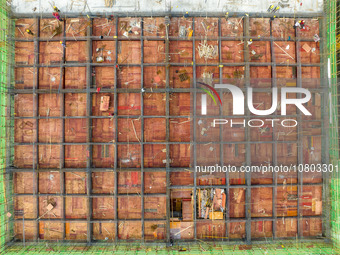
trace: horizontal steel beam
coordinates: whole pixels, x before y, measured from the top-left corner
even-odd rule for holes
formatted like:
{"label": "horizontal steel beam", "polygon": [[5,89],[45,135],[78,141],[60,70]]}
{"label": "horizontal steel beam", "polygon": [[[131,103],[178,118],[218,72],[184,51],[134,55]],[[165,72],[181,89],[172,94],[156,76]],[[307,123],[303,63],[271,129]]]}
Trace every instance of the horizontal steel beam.
{"label": "horizontal steel beam", "polygon": [[[189,142],[167,142],[163,141],[165,142],[106,142],[108,143],[100,142],[84,142],[72,143],[68,142],[62,143],[50,143],[46,142],[46,143],[41,142],[37,143],[14,143],[14,146],[25,145],[38,145],[36,146],[43,145],[115,145],[115,144],[119,145],[150,144],[150,145],[157,144],[168,144],[172,145],[177,144],[185,144],[189,145],[193,143]],[[207,141],[201,142],[196,142],[196,144],[200,144],[204,145],[211,144],[290,144],[298,142],[294,140],[290,141],[281,141],[275,140],[277,141],[234,141],[230,142],[218,141],[205,142]],[[315,135],[312,137],[322,137],[322,135]]]}
{"label": "horizontal steel beam", "polygon": [[[302,12],[290,13],[270,13],[248,12],[229,12],[229,17],[243,17],[248,16],[251,18],[292,18],[296,19],[303,18],[311,18],[315,19],[324,17],[324,13],[320,12],[300,13]],[[163,17],[167,16],[172,17],[184,17],[185,12],[169,11],[143,12],[137,13],[133,11],[114,11],[114,17],[130,18],[147,17]],[[98,17],[101,18],[106,17],[110,17],[110,12],[106,15],[89,12],[80,13],[76,12],[63,12],[63,18],[82,18],[80,17],[89,18],[87,17],[94,18]],[[38,17],[43,18],[54,18],[50,12],[48,13],[12,13],[11,19],[26,18],[34,18]],[[193,12],[188,13],[188,18],[195,17],[217,17],[224,18],[226,13],[224,11],[218,12]]]}
{"label": "horizontal steel beam", "polygon": [[[276,187],[275,184],[255,184],[249,185],[245,184],[243,185],[229,185],[230,190],[231,189],[234,188],[257,188],[272,187]],[[202,189],[215,188],[222,189],[226,189],[227,187],[227,185],[198,185],[195,187]],[[190,189],[194,188],[193,185],[174,185],[169,187],[171,188],[169,189]],[[322,183],[305,183],[302,185],[309,186],[321,186],[324,184]],[[287,187],[287,184],[278,183],[277,186]],[[292,183],[294,184],[289,184],[289,186],[299,186],[299,184],[297,183]],[[259,177],[258,177],[259,179],[261,178]]]}
{"label": "horizontal steel beam", "polygon": [[[53,89],[49,90],[45,89],[35,89],[35,94],[47,94],[80,93],[86,93],[86,89],[82,90],[83,89],[60,89],[62,90]],[[144,88],[146,93],[164,93],[168,92],[173,93],[189,93],[194,91],[194,88],[180,88],[160,89],[162,88],[154,89]],[[9,89],[7,93],[18,94],[33,94],[33,89]],[[127,93],[141,93],[141,89],[128,89],[118,88],[116,92],[122,94]],[[318,88],[313,88],[307,89],[313,93],[327,93],[329,87],[322,87]],[[95,94],[100,93],[115,93],[115,89],[101,89],[99,93],[95,88],[90,90],[90,93]],[[272,88],[270,87],[268,88],[253,88],[253,93],[260,92],[267,93],[272,92]],[[246,88],[240,88],[243,92],[247,91]],[[215,89],[219,91],[221,89]],[[227,93],[229,92],[224,92]]]}
{"label": "horizontal steel beam", "polygon": [[[115,118],[122,119],[138,119],[142,116],[144,119],[151,118],[164,118],[175,119],[179,118],[186,119],[191,119],[191,116],[187,116],[183,115],[179,116],[175,115],[166,116],[168,115],[115,115],[113,116],[40,116],[24,117],[22,116],[14,117],[14,119],[24,119],[28,120],[43,119],[85,119],[89,118],[94,119],[111,119]],[[198,118],[202,119],[206,119],[210,120],[215,119],[221,119],[221,117],[224,119],[240,119],[240,116],[234,115],[202,115]],[[248,120],[253,119],[268,119],[283,118],[283,115],[270,115],[269,117],[264,115],[254,115],[252,116],[244,116],[242,119]],[[309,119],[303,119],[302,122],[304,123],[321,122],[323,119],[315,119],[317,120]],[[291,118],[297,118],[299,115],[284,115],[284,119]],[[234,124],[235,126],[238,124]],[[173,123],[176,124],[176,122]]]}
{"label": "horizontal steel beam", "polygon": [[[248,63],[251,67],[264,66],[273,66],[292,67],[296,67],[299,65],[296,63],[291,63],[287,64],[283,63],[263,62],[243,62],[231,63],[217,62],[215,63],[203,63],[205,64],[196,63],[196,66],[208,66],[219,67],[221,64],[224,67],[231,67],[244,66]],[[55,67],[84,67],[88,66],[99,67],[117,67],[117,62],[105,63],[101,63],[71,62],[63,62],[51,64],[37,64],[36,67],[45,68],[50,67],[48,68]],[[192,64],[184,62],[185,63],[169,63],[171,67],[192,67]],[[156,66],[164,67],[169,66],[164,63],[143,63],[143,66],[151,67]],[[301,67],[320,67],[323,65],[319,63],[301,63]],[[11,65],[17,68],[33,68],[35,65],[23,64],[19,64],[15,63]],[[118,64],[119,68],[124,67],[141,67],[141,64]],[[229,78],[229,80],[236,80],[233,78]],[[277,78],[281,80],[286,79],[284,78]]]}
{"label": "horizontal steel beam", "polygon": [[[49,219],[43,218],[38,219],[34,218],[25,218],[25,221],[49,221],[65,223],[76,222],[87,222],[87,220],[85,219],[66,219],[66,220],[54,218],[47,218]],[[228,223],[233,222],[245,222],[248,220],[245,218],[231,218],[228,220],[214,220],[198,219],[197,218],[196,223],[220,223],[222,224],[226,222]],[[93,219],[89,221],[91,222],[89,223],[114,223],[128,221],[140,221],[140,219],[99,219],[97,220]],[[304,216],[284,216],[284,219],[308,219],[319,218],[317,219],[323,218],[321,217],[323,216],[319,215],[310,216],[312,215],[308,215]],[[252,217],[250,222],[269,221],[273,221],[276,220],[272,217]],[[163,221],[167,220],[165,218],[155,219],[156,218],[150,219],[146,219],[145,217],[145,221]],[[22,222],[22,218],[18,218],[13,220],[16,222]],[[172,221],[175,222],[177,221]]]}
{"label": "horizontal steel beam", "polygon": [[[54,218],[42,218],[38,219],[32,218],[31,219],[25,218],[25,221],[45,221],[43,222],[49,221],[65,223],[83,223],[88,222],[86,219],[69,219],[63,220],[61,217],[60,219]],[[130,222],[133,221],[140,221],[140,219],[117,219],[119,220],[113,219],[91,219],[89,222],[92,223],[118,223],[126,221]],[[145,221],[163,221],[166,220],[162,218],[158,219],[153,218],[151,219],[145,219]],[[23,221],[21,217],[20,219],[14,219],[15,222],[21,222]]]}
{"label": "horizontal steel beam", "polygon": [[[140,247],[141,242],[146,249],[155,245],[156,244],[160,244],[165,245],[167,241],[163,240],[152,240],[130,239],[127,240],[121,239],[111,241],[110,240],[93,240],[89,243],[85,240],[86,241],[76,240],[58,240],[56,246],[62,244],[66,246],[88,247],[89,246],[109,246],[112,248],[113,243],[116,243],[122,246],[127,250],[129,250],[134,247]],[[202,242],[209,242],[213,241],[216,242],[214,246],[216,250],[223,248],[218,245],[225,245],[227,240],[227,245],[244,245],[245,243],[243,239],[237,238],[232,238],[222,237],[217,239],[210,238],[194,239],[174,239],[173,242],[177,246],[181,246],[194,244],[198,244],[202,245]],[[296,243],[296,237],[279,238],[281,239],[276,241],[269,238],[256,238],[252,239],[252,244],[257,245],[264,245],[268,244],[269,239],[271,244],[275,244],[282,245],[282,240],[291,241]],[[317,236],[309,236],[307,237],[298,237],[299,243],[310,243],[311,241],[318,244],[323,243],[331,243],[331,240],[328,238]],[[16,238],[9,246],[16,247],[35,245],[36,245],[36,242],[26,241],[25,244],[21,240]],[[45,241],[43,240],[39,240],[40,243],[48,243],[50,248],[54,247],[49,240]],[[202,246],[201,251],[206,251],[204,247]],[[114,252],[115,250],[111,250]]]}
{"label": "horizontal steel beam", "polygon": [[[36,168],[36,172],[86,172],[88,168],[49,168],[47,169],[41,168],[37,169]],[[13,172],[32,172],[35,171],[31,168],[25,168],[7,167],[6,170]],[[115,172],[115,168],[91,168],[92,173],[93,172]],[[117,168],[117,172],[136,172],[140,171],[140,168],[119,168],[121,167]],[[144,172],[166,172],[166,168],[145,168],[144,166]],[[188,168],[173,168],[169,169],[172,170],[169,172],[177,172],[188,171]]]}
{"label": "horizontal steel beam", "polygon": [[[114,198],[114,193],[106,193],[108,194],[102,193],[97,193],[99,194],[94,193],[87,195],[86,193],[80,194],[72,194],[52,193],[48,193],[50,194],[42,193],[35,194],[29,193],[13,193],[13,196],[17,197],[28,196],[35,196],[42,197],[51,196],[70,197],[88,197],[92,198],[101,197],[109,197]],[[116,195],[119,197],[135,197],[142,196],[138,193],[120,193]],[[161,197],[166,196],[166,194],[160,193],[146,193],[143,195],[151,197]]]}
{"label": "horizontal steel beam", "polygon": [[[287,42],[287,38],[277,37],[268,37],[248,36],[220,37],[212,36],[208,37],[202,36],[192,36],[191,38],[183,37],[168,36],[170,41],[190,41],[197,40],[218,41],[219,39],[222,41],[240,41],[253,39],[251,40],[256,41],[282,41]],[[132,37],[118,36],[116,39],[111,36],[103,36],[103,39],[99,36],[87,36],[89,37],[80,36],[78,37],[68,37],[62,38],[66,41],[86,41],[90,39],[94,41],[138,41],[142,40],[155,41],[166,41],[165,37],[143,36],[130,36]],[[59,42],[60,38],[40,37],[35,40],[40,42]],[[26,39],[24,38],[20,38],[10,37],[9,40],[17,42],[33,42],[34,40],[30,38]],[[314,39],[300,37],[300,41],[314,42]],[[299,39],[295,38],[291,38],[288,42],[295,42]],[[320,39],[324,39],[321,36]]]}

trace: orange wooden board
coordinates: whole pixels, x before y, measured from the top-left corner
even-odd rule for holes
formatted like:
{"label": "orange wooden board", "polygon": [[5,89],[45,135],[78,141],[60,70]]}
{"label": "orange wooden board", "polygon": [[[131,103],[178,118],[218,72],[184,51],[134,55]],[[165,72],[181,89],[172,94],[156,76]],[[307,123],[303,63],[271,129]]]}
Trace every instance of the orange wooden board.
{"label": "orange wooden board", "polygon": [[[40,196],[39,199],[39,216],[41,219],[52,218],[60,219],[62,218],[63,210],[63,198],[60,196]],[[53,208],[50,210],[48,209],[48,205],[51,205],[49,204],[54,204]]]}
{"label": "orange wooden board", "polygon": [[[30,39],[36,36],[37,34],[37,24],[35,20],[33,19],[17,19],[15,22],[15,37],[17,38],[21,38]],[[27,28],[33,32],[33,35],[28,34],[26,31]]]}
{"label": "orange wooden board", "polygon": [[92,122],[92,127],[93,125],[92,132],[92,138],[93,142],[109,142],[114,140],[116,130],[115,127],[114,120],[112,119],[93,119]]}
{"label": "orange wooden board", "polygon": [[221,220],[212,220],[214,221],[208,220],[206,220],[202,222],[197,222],[197,228],[198,238],[201,239],[217,239],[224,240],[226,232],[225,229],[225,222]]}
{"label": "orange wooden board", "polygon": [[251,223],[251,236],[254,238],[267,238],[272,237],[272,221],[254,221],[252,222]]}
{"label": "orange wooden board", "polygon": [[166,148],[165,144],[145,144],[144,147],[144,167],[165,167],[166,162]]}
{"label": "orange wooden board", "polygon": [[117,87],[119,88],[123,88],[132,89],[137,88],[135,89],[141,88],[141,68],[139,67],[120,67],[118,71],[117,72]]}
{"label": "orange wooden board", "polygon": [[49,38],[59,38],[63,36],[64,24],[65,23],[57,20],[58,19],[52,18],[50,19],[41,19],[40,22],[40,37]]}
{"label": "orange wooden board", "polygon": [[49,117],[47,116],[55,117],[60,116],[61,112],[61,105],[60,98],[61,96],[57,94],[40,94],[39,97],[39,115],[42,116]]}
{"label": "orange wooden board", "polygon": [[118,157],[117,162],[119,167],[123,168],[136,167],[140,167],[141,163],[141,157],[140,152],[141,154],[140,145],[129,146],[127,145],[118,145]]}
{"label": "orange wooden board", "polygon": [[144,41],[144,63],[161,63],[165,62],[165,46],[164,41]]}
{"label": "orange wooden board", "polygon": [[86,41],[77,41],[75,42],[71,41],[67,41],[66,44],[66,51],[65,60],[68,62],[85,62],[88,60],[87,55]]}
{"label": "orange wooden board", "polygon": [[229,191],[229,216],[232,218],[238,218],[245,217],[245,189],[241,188],[231,188]]}
{"label": "orange wooden board", "polygon": [[93,209],[92,214],[94,219],[114,219],[115,217],[115,207],[114,198],[113,196],[111,197],[94,197],[92,201],[93,206],[92,204]]}
{"label": "orange wooden board", "polygon": [[86,86],[86,67],[66,67],[65,70],[65,88],[68,89],[84,89]]}
{"label": "orange wooden board", "polygon": [[165,71],[165,67],[157,66],[145,66],[144,69],[144,75],[143,79],[144,87],[147,88],[164,88],[165,86],[166,76],[165,78],[166,73]]}
{"label": "orange wooden board", "polygon": [[94,78],[95,84],[97,88],[113,88],[115,83],[114,68],[114,67],[97,66],[93,68],[92,75]]}
{"label": "orange wooden board", "polygon": [[121,142],[136,142],[140,141],[141,137],[141,120],[139,119],[119,118],[118,121],[118,141]]}
{"label": "orange wooden board", "polygon": [[144,175],[144,192],[147,193],[166,193],[166,173],[164,172],[145,172]]}
{"label": "orange wooden board", "polygon": [[102,168],[107,167],[112,168],[114,167],[115,157],[114,145],[94,145],[93,148],[92,156],[93,164],[94,167]]}
{"label": "orange wooden board", "polygon": [[33,88],[33,80],[35,75],[34,70],[33,68],[16,68],[14,69],[15,79],[15,88],[18,89],[29,89]]}
{"label": "orange wooden board", "polygon": [[77,143],[78,142],[86,142],[87,132],[87,121],[84,117],[84,119],[66,119],[65,122],[65,142]]}
{"label": "orange wooden board", "polygon": [[50,194],[57,193],[61,193],[60,178],[60,174],[62,174],[62,173],[55,171],[53,171],[48,172],[40,172],[39,175],[39,192],[43,194],[43,193]]}
{"label": "orange wooden board", "polygon": [[166,30],[165,22],[165,18],[163,17],[149,17],[151,18],[144,19],[144,36],[161,37],[165,36]]}
{"label": "orange wooden board", "polygon": [[193,68],[189,66],[170,66],[170,82],[170,86],[174,88],[189,88],[193,79]]}
{"label": "orange wooden board", "polygon": [[116,58],[115,54],[116,50],[115,51],[116,42],[114,41],[93,41],[92,46],[92,51],[93,53],[92,57],[94,62],[98,62],[99,57],[100,58],[103,58],[103,61],[100,61],[100,63],[114,63]]}
{"label": "orange wooden board", "polygon": [[38,154],[39,160],[38,158],[39,168],[59,168],[61,163],[61,159],[60,152],[61,150],[60,145],[39,145],[38,148]]}
{"label": "orange wooden board", "polygon": [[170,181],[171,185],[193,185],[193,172],[192,174],[189,170],[188,172],[171,172],[170,175]]}
{"label": "orange wooden board", "polygon": [[148,196],[144,198],[144,217],[147,219],[165,219],[166,217],[166,197],[164,196],[158,197],[154,197]]}
{"label": "orange wooden board", "polygon": [[250,36],[258,37],[256,36],[265,37],[269,37],[270,35],[270,20],[268,17],[267,19],[261,18],[250,18],[249,21],[249,32]]}
{"label": "orange wooden board", "polygon": [[110,223],[107,222],[103,223],[94,223],[93,226],[93,233],[94,239],[99,240],[104,240],[107,238],[111,240],[114,240],[115,238],[115,227],[116,223]]}
{"label": "orange wooden board", "polygon": [[35,61],[34,48],[34,43],[32,42],[15,42],[15,62],[16,64],[27,65],[33,65],[34,61]]}
{"label": "orange wooden board", "polygon": [[192,120],[189,118],[172,118],[174,119],[170,119],[170,141],[179,142],[189,142],[191,137],[190,138],[191,134],[190,132],[191,130],[191,126]]}
{"label": "orange wooden board", "polygon": [[66,193],[71,194],[86,194],[87,181],[86,174],[87,173],[81,172],[65,172],[64,176],[65,180],[65,189]]}
{"label": "orange wooden board", "polygon": [[62,60],[63,52],[63,47],[59,41],[55,42],[40,42],[40,46],[39,50],[40,50],[39,60],[40,64],[50,64],[48,65],[56,64],[60,64]]}
{"label": "orange wooden board", "polygon": [[273,36],[279,38],[283,38],[287,40],[288,40],[289,36],[292,40],[295,36],[295,30],[293,27],[293,26],[295,23],[294,19],[290,18],[277,18],[272,21]]}
{"label": "orange wooden board", "polygon": [[84,93],[69,93],[65,94],[65,115],[68,116],[85,116],[86,114],[86,94]]}
{"label": "orange wooden board", "polygon": [[170,162],[171,167],[190,167],[191,157],[191,145],[189,144],[174,144],[170,145],[170,152],[171,164]]}
{"label": "orange wooden board", "polygon": [[177,41],[175,42],[170,44],[169,48],[170,52],[170,62],[175,63],[180,63],[191,64],[191,63],[193,60],[193,51],[192,42],[188,41]]}
{"label": "orange wooden board", "polygon": [[273,208],[272,207],[272,189],[270,188],[252,188],[251,205],[251,216],[254,217],[271,217]]}
{"label": "orange wooden board", "polygon": [[56,142],[60,142],[62,137],[62,121],[59,119],[40,119],[39,122],[39,142],[44,142],[48,143],[50,142],[54,143]]}
{"label": "orange wooden board", "polygon": [[30,219],[36,219],[37,217],[38,212],[37,211],[37,201],[35,197],[31,196],[20,196],[14,198],[14,210],[18,213],[14,215],[15,220],[16,219],[23,219],[21,218]]}
{"label": "orange wooden board", "polygon": [[141,198],[136,196],[132,197],[126,196],[122,196],[118,197],[118,218],[121,219],[140,219],[141,217]]}
{"label": "orange wooden board", "polygon": [[29,142],[31,143],[35,141],[36,139],[37,134],[36,129],[36,120],[32,119],[16,119],[14,122],[14,131],[15,129],[14,138],[15,142]]}
{"label": "orange wooden board", "polygon": [[38,232],[36,221],[29,221],[25,220],[24,225],[22,221],[18,222],[14,222],[14,226],[15,238],[17,238],[20,240],[22,240],[24,236],[25,238],[25,240],[33,240],[37,238]]}
{"label": "orange wooden board", "polygon": [[114,189],[114,173],[112,172],[93,172],[92,175],[92,192],[95,193],[113,193]]}
{"label": "orange wooden board", "polygon": [[[32,168],[33,164],[33,157],[35,163],[37,162],[37,158],[36,155],[33,155],[33,150],[32,146],[28,145],[19,145],[14,147],[14,166],[18,167],[19,168]],[[35,145],[35,150],[37,149]]]}
{"label": "orange wooden board", "polygon": [[136,193],[140,193],[141,191],[141,176],[140,172],[132,172],[128,171],[130,172],[119,172],[118,175],[118,193],[123,194]]}
{"label": "orange wooden board", "polygon": [[87,223],[85,222],[76,222],[78,223],[72,222],[66,222],[65,225],[66,239],[69,240],[86,240],[87,238]]}
{"label": "orange wooden board", "polygon": [[87,149],[85,145],[66,145],[65,148],[65,167],[69,167],[73,168],[80,167],[86,167],[86,160],[88,153]]}
{"label": "orange wooden board", "polygon": [[33,173],[29,172],[17,172],[19,173],[14,173],[14,182],[13,180],[14,191],[15,193],[19,193],[23,194],[24,193],[29,194],[34,193],[33,187],[36,185],[35,182],[35,180],[33,180]]}
{"label": "orange wooden board", "polygon": [[166,119],[164,118],[148,118],[144,119],[144,141],[147,142],[161,142],[166,140]]}
{"label": "orange wooden board", "polygon": [[82,197],[66,197],[65,200],[65,217],[68,219],[86,219],[88,212],[88,205],[86,196]]}
{"label": "orange wooden board", "polygon": [[98,36],[114,36],[116,31],[116,24],[117,20],[113,18],[114,19],[100,18],[94,18],[93,21],[93,35]]}
{"label": "orange wooden board", "polygon": [[118,224],[119,224],[118,229],[118,235],[119,239],[127,240],[132,239],[141,239],[142,233],[142,226],[140,221],[119,221]]}
{"label": "orange wooden board", "polygon": [[87,27],[91,24],[89,20],[85,18],[67,18],[66,20],[66,24],[65,28],[66,32],[66,37],[75,37],[86,36],[87,34]]}
{"label": "orange wooden board", "polygon": [[143,100],[144,100],[143,104],[144,108],[144,115],[151,116],[149,115],[153,116],[166,115],[165,108],[166,103],[165,99],[166,95],[163,93],[144,93]]}
{"label": "orange wooden board", "polygon": [[39,238],[45,240],[63,240],[64,224],[59,222],[45,221],[41,221],[43,222],[39,222]]}
{"label": "orange wooden board", "polygon": [[144,223],[145,239],[148,240],[154,240],[165,239],[166,235],[166,222],[164,221],[156,221],[148,222],[148,221]]}

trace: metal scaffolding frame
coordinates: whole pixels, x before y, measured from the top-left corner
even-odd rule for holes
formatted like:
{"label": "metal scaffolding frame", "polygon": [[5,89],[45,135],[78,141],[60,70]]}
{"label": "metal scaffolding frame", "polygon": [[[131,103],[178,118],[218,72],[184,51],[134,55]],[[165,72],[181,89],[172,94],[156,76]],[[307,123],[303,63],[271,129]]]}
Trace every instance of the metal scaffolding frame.
{"label": "metal scaffolding frame", "polygon": [[[88,26],[86,37],[77,37],[77,41],[86,41],[87,53],[87,63],[71,63],[65,61],[66,51],[64,47],[62,61],[58,64],[45,65],[39,63],[39,48],[40,42],[49,41],[61,41],[56,38],[48,39],[39,37],[40,20],[44,15],[34,17],[38,26],[37,37],[31,40],[13,38],[9,40],[16,41],[34,42],[34,48],[35,60],[33,65],[13,64],[13,67],[31,67],[35,69],[33,89],[16,89],[9,86],[8,91],[11,98],[18,94],[33,94],[33,103],[36,108],[33,117],[17,117],[11,112],[12,121],[19,119],[32,119],[36,121],[36,140],[32,143],[14,142],[13,146],[30,144],[38,162],[33,155],[33,165],[32,169],[24,168],[17,168],[7,164],[6,171],[11,174],[18,172],[34,172],[35,186],[32,194],[22,194],[14,193],[13,196],[36,196],[38,217],[26,220],[35,220],[39,231],[39,222],[47,221],[70,222],[87,222],[87,244],[94,244],[92,223],[115,222],[115,243],[120,241],[118,237],[119,229],[118,223],[122,221],[135,221],[135,219],[118,219],[118,198],[127,196],[118,192],[118,172],[135,171],[141,173],[141,194],[128,194],[128,196],[141,196],[141,216],[142,230],[142,238],[143,242],[145,235],[144,223],[148,221],[166,221],[166,244],[173,242],[170,237],[170,195],[172,189],[192,189],[194,201],[193,222],[205,222],[197,217],[196,191],[200,188],[218,188],[225,189],[227,194],[226,209],[229,204],[229,188],[246,188],[246,214],[244,218],[230,219],[228,208],[225,217],[226,238],[228,235],[228,222],[245,222],[246,228],[246,238],[239,243],[251,244],[254,240],[251,236],[251,223],[258,221],[272,221],[273,239],[277,239],[276,232],[276,189],[284,185],[277,182],[277,174],[273,174],[273,184],[251,185],[251,173],[246,173],[246,183],[242,185],[229,185],[229,172],[225,172],[226,185],[201,186],[197,184],[196,171],[192,170],[194,178],[193,185],[170,185],[170,172],[184,172],[187,168],[171,168],[170,145],[177,144],[184,144],[191,145],[193,150],[193,164],[197,162],[197,145],[207,142],[197,142],[195,124],[191,142],[171,142],[170,137],[170,118],[190,118],[191,116],[176,116],[170,114],[170,94],[183,92],[190,93],[193,89],[179,89],[170,87],[170,79],[169,66],[184,66],[184,63],[171,63],[169,57],[169,45],[172,40],[189,40],[176,37],[161,38],[157,37],[143,36],[143,17],[141,17],[141,34],[139,38],[128,39],[118,35],[118,24],[117,19],[125,15],[114,15],[116,36],[112,37],[104,36],[103,41],[115,41],[115,61],[111,64],[101,64],[92,62],[93,41],[99,41],[98,36],[93,36],[92,31],[93,15],[88,18],[92,26]],[[251,14],[244,16],[243,37],[222,37],[221,20],[222,14],[207,14],[207,17],[218,17],[218,38],[192,37],[193,63],[193,87],[196,88],[196,67],[203,66],[219,66],[219,81],[223,82],[222,66],[245,66],[245,86],[243,91],[250,86],[250,66],[272,66],[272,87],[276,87],[276,66],[282,66],[297,67],[297,87],[302,87],[301,67],[322,67],[324,64],[301,64],[301,62],[285,64],[275,62],[274,41],[283,41],[284,39],[272,37],[272,19],[270,23],[270,37],[257,38],[249,35],[249,19],[255,17],[270,17],[274,15],[261,15]],[[110,89],[104,88],[99,91],[93,86],[92,73],[94,67],[115,67],[118,63],[118,55],[119,41],[140,41],[141,47],[141,64],[119,64],[119,66],[131,67],[136,66],[141,68],[141,88],[143,88],[144,66],[166,66],[166,87],[162,89],[145,89],[145,93],[166,93],[165,116],[144,116],[143,97],[144,93],[139,89],[127,89],[117,88],[118,76],[116,67],[114,71],[114,87]],[[92,97],[93,93],[114,93],[114,119],[115,125],[114,142],[92,142],[92,120],[98,118],[105,119],[113,116],[92,116]],[[270,41],[271,47],[271,63],[258,63],[250,62],[248,45],[244,42],[244,55],[245,61],[240,63],[223,63],[222,59],[221,48],[222,41],[242,40],[246,42],[250,39],[257,41]],[[251,194],[252,188],[271,187],[273,192],[273,217],[251,217]],[[246,164],[251,166],[251,144],[273,144],[273,164],[277,165],[277,145],[296,143],[297,141],[280,141],[274,140],[274,131],[272,141],[251,141],[249,127],[245,127],[245,141],[239,142],[224,142],[222,138],[222,127],[220,131],[220,142],[210,142],[220,146],[220,163],[224,165],[223,150],[224,144],[246,144]],[[118,142],[118,118],[141,118],[141,142]],[[39,219],[39,200],[40,196],[62,196],[63,202],[63,211],[61,219]],[[53,143],[39,142],[39,119],[62,119],[62,137],[61,142]],[[196,42],[199,40],[218,41],[219,49],[219,64],[202,64],[196,63]],[[124,169],[118,167],[118,145],[141,145],[141,167]],[[161,118],[166,118],[166,140],[162,142],[144,142],[144,118]],[[150,168],[144,167],[144,147],[148,144],[166,144],[166,164],[164,168]],[[140,93],[141,101],[141,115],[118,116],[118,93]],[[87,127],[87,133],[86,142],[80,143],[65,142],[65,119],[86,119]],[[60,168],[54,169],[39,169],[39,145],[60,145]],[[38,94],[58,93],[61,105],[61,114],[57,117],[47,117],[39,116],[39,105]],[[113,168],[94,168],[92,162],[93,154],[92,145],[114,145],[114,151],[115,159]],[[149,196],[166,196],[166,218],[160,219],[144,219],[144,199]],[[94,220],[92,216],[92,201],[93,197],[113,197],[115,202],[114,207],[115,211],[113,219]],[[65,168],[65,145],[85,145],[87,149],[86,168]],[[92,173],[106,171],[114,172],[114,194],[92,194]],[[87,198],[88,210],[86,219],[65,219],[65,197],[83,197]],[[63,89],[65,67],[86,67],[86,89]],[[165,41],[165,63],[150,64],[144,63],[144,40]],[[86,116],[65,116],[65,93],[86,93]],[[144,193],[144,176],[145,172],[166,172],[166,194],[150,194]],[[74,171],[87,173],[87,181],[86,194],[66,194],[65,189],[65,173]],[[60,193],[47,194],[39,193],[39,172],[54,171],[60,171]],[[59,89],[39,89],[39,69],[43,67],[60,67],[60,82]],[[299,201],[303,186],[312,186],[321,185],[327,189],[327,182],[307,184],[303,182],[303,174],[298,174],[298,183],[291,186],[298,186],[298,216],[284,217],[298,219],[298,239],[307,239],[301,235],[300,222],[302,218],[324,218],[324,215],[318,216],[302,216]],[[298,163],[303,164],[302,127],[298,124]],[[320,93],[323,97],[323,109],[327,108],[327,102],[328,85],[309,90],[313,93]],[[298,32],[295,39],[290,40],[296,43],[296,55],[299,60],[300,41],[314,41],[310,39],[300,38]],[[193,123],[197,121],[196,104],[196,90],[193,92]],[[199,116],[199,118],[238,118],[234,116],[224,116],[221,108],[218,116]],[[73,41],[74,37],[66,37],[66,27],[64,23],[62,42]],[[272,88],[253,88],[254,92],[267,92]],[[328,163],[328,153],[322,153],[322,163]],[[301,113],[295,115],[288,115],[302,123]],[[313,15],[300,15],[304,18],[313,17],[323,18],[321,14]],[[329,228],[325,226],[322,233],[328,238]],[[197,240],[197,227],[194,223],[194,240]],[[321,138],[325,135],[327,126],[323,125]],[[195,15],[193,15],[192,28],[195,34]],[[244,119],[250,119],[251,115],[248,110]],[[323,148],[327,147],[327,139],[323,139]],[[319,120],[302,120],[306,123]],[[34,240],[39,241],[38,231]],[[17,19],[28,15],[16,15]],[[325,199],[323,207],[330,203]],[[321,84],[325,81],[322,72]],[[284,16],[296,18],[294,14]],[[63,240],[66,235],[64,226]],[[172,17],[181,15],[170,14]],[[279,117],[278,114],[270,117]],[[80,17],[70,15],[67,17]],[[14,221],[22,221],[21,218]],[[239,17],[244,15],[235,14]]]}

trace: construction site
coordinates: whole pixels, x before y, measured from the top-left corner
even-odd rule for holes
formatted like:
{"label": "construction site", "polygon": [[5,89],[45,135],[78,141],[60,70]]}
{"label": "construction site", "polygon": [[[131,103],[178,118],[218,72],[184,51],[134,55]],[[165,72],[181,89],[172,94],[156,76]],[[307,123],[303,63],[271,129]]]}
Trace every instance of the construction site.
{"label": "construction site", "polygon": [[[176,254],[180,252],[194,254],[340,254],[340,208],[338,102],[337,85],[339,2],[334,0],[262,0],[255,4],[249,0],[240,1],[184,0],[102,0],[98,1],[80,0],[45,2],[34,0],[0,0],[0,135],[0,254]],[[222,83],[236,88],[249,103],[238,103],[233,91],[222,90]],[[311,96],[299,106],[297,102],[303,100],[302,90]],[[251,172],[243,169],[262,169],[266,171]],[[271,167],[282,171],[267,171]],[[234,114],[238,110],[243,110],[243,114]],[[270,114],[263,113],[273,108]]]}

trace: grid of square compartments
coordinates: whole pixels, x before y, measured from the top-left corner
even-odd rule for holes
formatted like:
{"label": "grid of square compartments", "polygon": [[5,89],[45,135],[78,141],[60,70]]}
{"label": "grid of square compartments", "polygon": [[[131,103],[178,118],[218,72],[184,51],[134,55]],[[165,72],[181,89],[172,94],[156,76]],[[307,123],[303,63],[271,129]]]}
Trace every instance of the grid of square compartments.
{"label": "grid of square compartments", "polygon": [[[15,84],[11,91],[15,106],[13,114],[15,147],[13,164],[15,233],[17,239],[32,239],[57,240],[61,239],[86,241],[139,239],[148,240],[192,239],[251,240],[266,238],[320,236],[325,230],[322,215],[322,190],[323,176],[319,174],[306,175],[296,174],[262,176],[242,174],[218,174],[210,176],[193,172],[193,149],[197,166],[200,162],[228,164],[239,166],[246,164],[259,165],[265,162],[276,164],[322,163],[325,157],[321,149],[325,142],[321,77],[320,43],[314,43],[313,36],[319,33],[319,20],[305,19],[307,29],[296,31],[293,27],[295,20],[291,18],[273,19],[245,17],[228,18],[172,17],[168,26],[163,17],[125,18],[69,18],[62,22],[51,19],[17,19],[15,30]],[[293,109],[288,109],[289,116],[299,121],[298,127],[286,129],[279,126],[275,128],[251,129],[236,127],[231,130],[209,126],[209,119],[199,116],[194,119],[203,123],[196,130],[195,140],[192,140],[190,88],[198,79],[220,81],[234,81],[242,88],[249,86],[254,88],[254,105],[259,109],[270,109],[272,86],[282,87],[288,86],[309,88],[312,92],[312,99],[307,106],[313,117],[304,117]],[[227,207],[222,220],[202,219],[197,211],[197,192],[211,187],[225,189]],[[216,114],[221,117],[231,116],[232,107],[230,94],[222,94],[224,105]],[[109,106],[104,112],[100,109],[102,96],[109,97]],[[200,49],[208,47],[216,51],[208,59]],[[209,145],[210,150],[200,153],[200,147]],[[173,215],[176,210],[182,211],[182,216],[177,218]],[[28,27],[35,35],[23,34]],[[48,212],[47,205],[52,203],[55,207]],[[205,133],[220,135],[206,138]]]}

